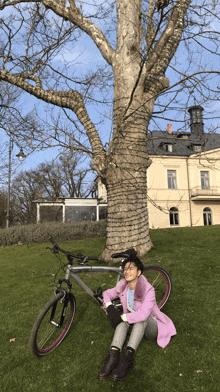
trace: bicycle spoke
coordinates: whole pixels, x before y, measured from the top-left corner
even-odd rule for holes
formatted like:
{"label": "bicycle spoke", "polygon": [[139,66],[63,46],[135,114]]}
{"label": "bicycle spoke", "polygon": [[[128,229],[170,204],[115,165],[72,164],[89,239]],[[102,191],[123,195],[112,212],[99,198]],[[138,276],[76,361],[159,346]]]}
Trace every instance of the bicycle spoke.
{"label": "bicycle spoke", "polygon": [[150,284],[154,287],[155,291],[156,301],[159,307],[162,308],[167,301],[170,295],[172,283],[168,273],[163,268],[156,265],[147,265],[144,271],[144,275]]}
{"label": "bicycle spoke", "polygon": [[[38,317],[32,330],[30,341],[31,350],[33,354],[40,358],[45,355],[59,345],[65,337],[68,332],[73,320],[75,313],[75,297],[71,294],[66,305],[64,310],[64,304],[59,300],[63,297],[63,293],[59,293],[48,302],[42,310]],[[65,309],[65,314],[64,319],[62,316]],[[62,325],[59,324],[62,318]]]}
{"label": "bicycle spoke", "polygon": [[[152,282],[153,283],[151,283],[154,288],[157,289],[160,283],[161,281],[162,283],[163,278],[161,274],[159,272],[157,276]],[[157,282],[157,287],[156,285]]]}
{"label": "bicycle spoke", "polygon": [[41,337],[41,339],[38,343],[38,347],[41,349],[43,349],[44,346],[49,340],[57,328],[55,325],[49,324],[47,330],[45,332],[43,337]]}

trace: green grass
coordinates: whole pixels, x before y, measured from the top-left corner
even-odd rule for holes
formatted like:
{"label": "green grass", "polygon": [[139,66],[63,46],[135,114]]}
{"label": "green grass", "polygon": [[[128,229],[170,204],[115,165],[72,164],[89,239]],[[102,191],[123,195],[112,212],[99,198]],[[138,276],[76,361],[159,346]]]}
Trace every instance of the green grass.
{"label": "green grass", "polygon": [[[52,297],[55,286],[54,277],[60,265],[56,258],[45,248],[50,244],[40,244],[5,247],[0,248],[0,307],[1,311],[0,358],[0,391],[21,392],[45,392],[70,391],[91,392],[119,390],[157,392],[190,392],[197,391],[214,392],[219,390],[219,369],[220,365],[219,354],[220,341],[219,333],[220,295],[220,226],[207,227],[168,229],[150,231],[154,246],[146,257],[146,263],[158,263],[170,272],[173,282],[173,291],[170,299],[163,310],[173,320],[178,333],[164,350],[154,342],[142,341],[135,356],[135,366],[133,372],[120,382],[115,383],[110,379],[102,382],[97,379],[97,375],[102,366],[102,359],[109,349],[113,333],[108,319],[93,300],[78,286],[73,289],[77,302],[76,316],[68,336],[56,350],[39,360],[30,353],[29,340],[32,327],[37,315],[45,303]],[[66,249],[94,256],[100,255],[105,243],[105,238],[99,238],[80,241],[59,243]],[[93,290],[104,283],[103,289],[114,285],[113,277],[99,273],[85,276],[86,281]],[[59,272],[56,278],[63,277],[63,273]],[[15,342],[9,342],[15,337]]]}

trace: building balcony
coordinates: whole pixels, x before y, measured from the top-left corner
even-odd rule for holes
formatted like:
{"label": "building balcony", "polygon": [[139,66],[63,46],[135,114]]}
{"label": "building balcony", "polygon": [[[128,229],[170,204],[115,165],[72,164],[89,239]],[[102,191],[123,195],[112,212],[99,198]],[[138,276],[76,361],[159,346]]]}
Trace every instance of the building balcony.
{"label": "building balcony", "polygon": [[198,200],[219,200],[220,202],[220,187],[210,187],[207,189],[203,189],[200,187],[195,187],[191,189],[191,200],[195,201]]}

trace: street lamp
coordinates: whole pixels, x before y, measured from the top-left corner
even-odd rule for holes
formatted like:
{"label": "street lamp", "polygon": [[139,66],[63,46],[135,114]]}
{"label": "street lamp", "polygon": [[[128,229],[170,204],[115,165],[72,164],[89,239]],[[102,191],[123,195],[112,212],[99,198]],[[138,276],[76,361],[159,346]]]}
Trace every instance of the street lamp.
{"label": "street lamp", "polygon": [[22,147],[19,152],[16,156],[17,157],[21,160],[27,157],[26,156],[24,153]]}
{"label": "street lamp", "polygon": [[[11,155],[13,147],[12,144],[13,140],[12,139],[13,132],[9,131],[10,138],[9,143],[9,162],[8,179],[8,193],[7,204],[6,221],[6,229],[10,228],[9,227],[10,221],[10,192],[11,174]],[[22,147],[19,152],[16,156],[21,160],[25,158],[26,156],[23,151]]]}

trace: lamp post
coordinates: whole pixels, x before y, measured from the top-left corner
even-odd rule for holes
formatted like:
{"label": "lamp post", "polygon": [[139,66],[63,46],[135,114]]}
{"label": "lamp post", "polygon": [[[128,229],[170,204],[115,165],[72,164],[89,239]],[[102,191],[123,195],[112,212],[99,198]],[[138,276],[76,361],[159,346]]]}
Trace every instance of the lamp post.
{"label": "lamp post", "polygon": [[[9,133],[9,154],[9,161],[8,180],[8,194],[7,203],[6,222],[6,229],[8,229],[10,224],[10,193],[11,175],[11,155],[13,147],[12,142],[13,144],[12,135],[13,134],[10,130]],[[26,156],[24,153],[22,147],[19,152],[16,156],[21,160],[25,158]]]}

